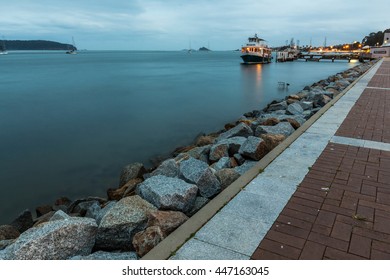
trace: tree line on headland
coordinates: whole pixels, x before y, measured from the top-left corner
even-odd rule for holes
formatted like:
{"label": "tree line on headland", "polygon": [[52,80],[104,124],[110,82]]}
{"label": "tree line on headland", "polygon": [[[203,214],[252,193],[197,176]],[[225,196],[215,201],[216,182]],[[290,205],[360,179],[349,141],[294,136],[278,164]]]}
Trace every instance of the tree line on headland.
{"label": "tree line on headland", "polygon": [[384,31],[372,32],[368,35],[363,38],[362,42],[363,46],[377,46],[382,44],[384,38],[384,34],[390,32],[390,28]]}
{"label": "tree line on headland", "polygon": [[73,45],[69,44],[65,44],[57,42],[52,41],[40,40],[4,40],[4,46],[5,44],[7,50],[65,50],[76,49]]}

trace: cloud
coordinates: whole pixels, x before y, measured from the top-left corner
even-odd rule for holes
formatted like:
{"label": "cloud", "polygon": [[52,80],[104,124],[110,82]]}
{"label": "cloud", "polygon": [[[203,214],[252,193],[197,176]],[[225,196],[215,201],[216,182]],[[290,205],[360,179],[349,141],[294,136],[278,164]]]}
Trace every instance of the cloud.
{"label": "cloud", "polygon": [[[128,48],[145,49],[179,49],[187,47],[189,39],[203,46],[208,40],[217,49],[234,49],[239,47],[248,36],[257,33],[269,41],[273,45],[277,45],[292,37],[308,44],[309,38],[322,43],[325,36],[331,41],[338,42],[359,40],[370,32],[389,28],[387,20],[385,0],[374,0],[367,2],[346,0],[342,1],[329,0],[319,2],[304,0],[299,1],[241,0],[217,0],[213,1],[199,0],[195,1],[169,0],[130,1],[126,0],[72,0],[64,1],[34,0],[19,0],[9,1],[0,9],[0,17],[2,21],[1,32],[11,39],[52,39],[63,40],[75,36],[82,46],[89,48],[111,48],[124,49]],[[375,8],[375,13],[367,12]]]}

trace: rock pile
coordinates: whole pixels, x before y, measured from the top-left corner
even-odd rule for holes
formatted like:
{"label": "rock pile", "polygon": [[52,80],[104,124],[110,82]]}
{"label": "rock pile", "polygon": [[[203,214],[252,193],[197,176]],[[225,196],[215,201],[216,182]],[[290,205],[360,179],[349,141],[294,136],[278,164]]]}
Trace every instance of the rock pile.
{"label": "rock pile", "polygon": [[107,191],[107,199],[93,197],[77,200],[73,202],[65,198],[58,199],[54,204],[37,207],[35,219],[30,211],[26,210],[12,224],[0,226],[0,259],[136,259],[143,256],[162,240],[245,172],[292,133],[362,74],[370,68],[372,63],[366,63],[330,77],[305,88],[296,94],[288,96],[284,99],[271,102],[265,109],[246,113],[237,122],[227,124],[222,131],[198,137],[193,145],[175,150],[174,157],[163,161],[157,168],[148,171],[141,163],[132,163],[124,167],[121,173],[118,187]]}

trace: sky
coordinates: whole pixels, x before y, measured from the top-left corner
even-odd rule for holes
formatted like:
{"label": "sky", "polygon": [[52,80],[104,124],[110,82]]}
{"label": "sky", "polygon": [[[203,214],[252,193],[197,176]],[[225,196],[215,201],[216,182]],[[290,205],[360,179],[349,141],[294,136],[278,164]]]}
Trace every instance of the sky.
{"label": "sky", "polygon": [[300,45],[323,46],[326,37],[327,45],[333,45],[361,40],[371,32],[383,31],[390,27],[389,5],[387,0],[373,0],[369,1],[353,0],[329,0],[323,1],[311,0],[180,0],[53,0],[0,0],[0,35],[7,40],[32,40],[37,39],[50,40],[71,44],[73,36],[78,49],[99,50],[179,50],[191,47],[195,49],[204,46],[214,50],[231,50],[240,48],[246,41],[248,37],[255,34],[267,40],[270,46],[279,46],[292,39],[300,41]]}

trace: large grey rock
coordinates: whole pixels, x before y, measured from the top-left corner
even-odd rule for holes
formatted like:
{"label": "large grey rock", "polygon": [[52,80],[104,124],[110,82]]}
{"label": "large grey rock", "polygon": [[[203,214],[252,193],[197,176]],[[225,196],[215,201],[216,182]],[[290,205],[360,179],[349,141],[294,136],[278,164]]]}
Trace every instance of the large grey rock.
{"label": "large grey rock", "polygon": [[192,208],[195,200],[198,189],[196,185],[188,183],[183,180],[176,178],[172,178],[160,175],[156,175],[146,180],[141,184],[137,187],[137,193],[146,200],[151,203],[159,209],[164,210],[169,210],[180,211],[185,212]]}
{"label": "large grey rock", "polygon": [[286,110],[287,108],[287,103],[286,101],[282,101],[282,102],[271,104],[268,106],[267,111],[269,112],[282,110]]}
{"label": "large grey rock", "polygon": [[196,183],[199,177],[203,174],[205,170],[209,168],[208,164],[202,161],[190,157],[190,158],[183,160],[180,164],[180,176],[185,180],[192,183]]}
{"label": "large grey rock", "polygon": [[113,252],[97,251],[92,254],[85,256],[80,255],[72,257],[71,260],[138,260],[138,255],[134,252]]}
{"label": "large grey rock", "polygon": [[68,259],[76,255],[86,255],[90,254],[94,245],[97,228],[96,222],[92,219],[86,218],[79,218],[75,217],[66,219],[51,221],[25,231],[16,241],[4,250],[6,259],[23,260],[63,260]]}
{"label": "large grey rock", "polygon": [[231,138],[237,136],[247,137],[253,135],[253,130],[246,124],[241,122],[241,123],[227,131],[223,133],[221,133],[217,139],[217,142],[222,141],[220,140]]}
{"label": "large grey rock", "polygon": [[302,114],[304,110],[303,110],[302,106],[298,103],[294,103],[290,104],[287,108],[286,113],[289,114],[294,115],[298,115]]}
{"label": "large grey rock", "polygon": [[246,162],[240,166],[234,168],[234,170],[240,174],[241,175],[242,175],[248,171],[249,170],[256,165],[257,161],[256,161],[246,160],[248,161],[244,161]]}
{"label": "large grey rock", "polygon": [[146,254],[152,249],[160,242],[164,239],[164,235],[160,227],[156,226],[152,226],[147,228],[143,231],[136,233],[133,239],[132,243],[137,253],[140,257],[144,256]]}
{"label": "large grey rock", "polygon": [[348,80],[344,79],[342,79],[338,80],[335,84],[337,84],[335,85],[342,89],[345,88],[350,85],[350,82]]}
{"label": "large grey rock", "polygon": [[211,162],[215,162],[219,160],[224,157],[228,157],[229,155],[229,146],[226,144],[216,144],[218,145],[213,145],[210,150],[209,159]]}
{"label": "large grey rock", "polygon": [[225,168],[230,168],[231,166],[231,159],[228,157],[225,157],[221,158],[218,162],[214,163],[211,167],[215,170],[217,171]]}
{"label": "large grey rock", "polygon": [[[114,207],[117,202],[115,201],[110,201],[104,206],[106,207],[101,208],[100,211],[92,213],[94,214],[89,217],[95,219],[97,224],[100,225],[100,223],[102,219],[110,209]],[[86,216],[87,218],[87,215]]]}
{"label": "large grey rock", "polygon": [[265,114],[260,117],[259,120],[263,120],[265,118],[269,119],[270,118],[275,118],[279,120],[280,121],[282,121],[288,118],[291,118],[297,120],[300,124],[301,126],[306,120],[300,115],[290,115],[282,114],[278,115],[273,113],[271,114]]}
{"label": "large grey rock", "polygon": [[211,145],[205,145],[207,146],[197,147],[192,149],[185,153],[189,156],[203,161],[207,163],[208,161],[208,156],[210,152]]}
{"label": "large grey rock", "polygon": [[85,217],[92,218],[96,220],[98,216],[101,211],[101,207],[99,202],[95,201],[92,205],[89,206],[87,210],[85,216]]}
{"label": "large grey rock", "polygon": [[[302,125],[299,122],[292,118],[288,118],[283,120],[285,122],[289,122],[291,125],[295,130],[299,128]],[[306,116],[303,114],[305,113],[304,111],[302,116]],[[264,133],[263,135],[265,135]]]}
{"label": "large grey rock", "polygon": [[66,213],[61,210],[59,210],[55,212],[53,216],[49,219],[49,221],[53,221],[64,220],[70,219],[70,216],[66,214]]}
{"label": "large grey rock", "polygon": [[200,194],[205,197],[210,198],[214,196],[220,192],[221,190],[221,185],[219,181],[209,167],[199,178],[197,182],[197,186],[198,186]]}
{"label": "large grey rock", "polygon": [[209,145],[214,143],[216,137],[215,136],[207,135],[202,135],[198,137],[195,142],[195,145],[199,147]]}
{"label": "large grey rock", "polygon": [[286,137],[284,135],[272,134],[264,134],[260,137],[264,140],[268,151],[270,151],[272,150],[282,142],[284,141]]}
{"label": "large grey rock", "polygon": [[240,154],[247,158],[249,158],[255,160],[260,160],[268,151],[264,140],[258,137],[253,136],[249,136],[247,140],[241,147],[239,151]]}
{"label": "large grey rock", "polygon": [[151,213],[149,216],[148,223],[148,227],[155,226],[159,227],[165,238],[166,235],[167,236],[182,224],[188,220],[188,218],[184,213],[177,211],[158,211]]}
{"label": "large grey rock", "polygon": [[237,136],[236,137],[232,137],[227,139],[224,139],[216,143],[213,147],[219,145],[227,145],[228,147],[228,151],[229,155],[233,155],[236,154],[242,145],[246,140],[246,138],[245,137]]}
{"label": "large grey rock", "polygon": [[157,210],[154,206],[137,195],[126,197],[117,202],[103,217],[98,228],[96,239],[96,248],[98,249],[111,251],[114,250],[132,250],[132,237],[138,232],[145,229],[147,222],[149,213]]}
{"label": "large grey rock", "polygon": [[338,95],[340,92],[335,88],[331,87],[327,87],[326,90],[326,91],[331,93],[333,97]]}
{"label": "large grey rock", "polygon": [[245,158],[240,155],[239,153],[235,153],[237,154],[233,154],[235,155],[233,156],[236,161],[238,165],[242,165],[245,161]]}
{"label": "large grey rock", "polygon": [[206,204],[211,200],[205,197],[199,196],[198,196],[195,201],[193,208],[188,212],[185,214],[190,217],[192,216],[198,211],[206,205]]}
{"label": "large grey rock", "polygon": [[303,125],[304,124],[306,120],[303,116],[304,115],[286,115],[280,118],[280,119],[282,122],[287,120],[290,119],[296,120],[300,125]]}
{"label": "large grey rock", "polygon": [[209,160],[209,156],[211,145],[205,145],[207,146],[196,147],[192,148],[192,149],[185,152],[183,152],[179,154],[175,157],[175,161],[179,164],[180,164],[180,162],[191,157],[197,159],[198,159],[208,164]]}
{"label": "large grey rock", "polygon": [[16,239],[7,239],[5,240],[0,240],[0,260],[4,258],[1,257],[2,251],[3,250],[8,246],[15,242]]}
{"label": "large grey rock", "polygon": [[191,158],[182,161],[180,165],[180,171],[181,177],[188,182],[196,184],[199,189],[200,194],[205,197],[209,198],[215,195],[221,191],[220,183],[207,164],[201,161]]}
{"label": "large grey rock", "polygon": [[137,178],[141,178],[142,176],[146,171],[142,163],[133,163],[126,165],[121,172],[119,186],[120,187],[127,183],[129,180]]}
{"label": "large grey rock", "polygon": [[236,170],[228,168],[227,168],[216,171],[216,175],[217,177],[221,183],[221,188],[224,189],[230,185],[241,176]]}
{"label": "large grey rock", "polygon": [[0,260],[6,260],[6,254],[5,250],[0,250]]}
{"label": "large grey rock", "polygon": [[318,94],[313,97],[313,101],[314,107],[322,107],[324,106],[332,100],[330,97],[324,94]]}
{"label": "large grey rock", "polygon": [[313,102],[311,101],[303,101],[303,100],[299,102],[300,105],[304,111],[307,110],[311,110],[313,107]]}
{"label": "large grey rock", "polygon": [[168,159],[161,163],[161,165],[155,170],[151,173],[151,176],[164,175],[162,176],[173,177],[178,177],[179,173],[179,166],[174,159]]}
{"label": "large grey rock", "polygon": [[257,127],[255,135],[259,137],[260,136],[263,134],[281,134],[287,137],[292,134],[295,130],[294,129],[289,122],[282,122],[274,126],[259,126]]}
{"label": "large grey rock", "polygon": [[52,216],[56,213],[56,211],[52,211],[34,220],[34,227],[35,227],[41,224],[49,221]]}

